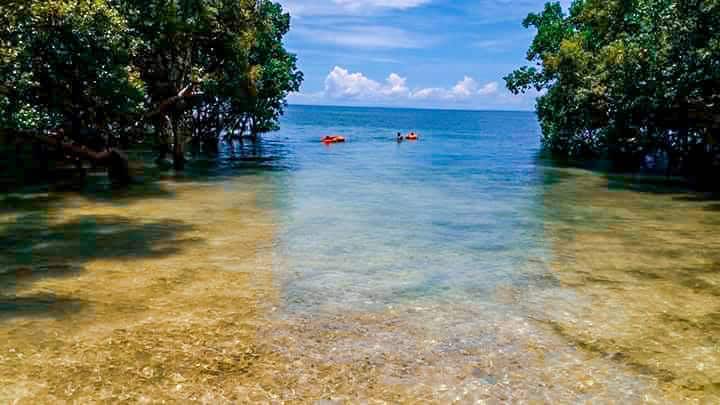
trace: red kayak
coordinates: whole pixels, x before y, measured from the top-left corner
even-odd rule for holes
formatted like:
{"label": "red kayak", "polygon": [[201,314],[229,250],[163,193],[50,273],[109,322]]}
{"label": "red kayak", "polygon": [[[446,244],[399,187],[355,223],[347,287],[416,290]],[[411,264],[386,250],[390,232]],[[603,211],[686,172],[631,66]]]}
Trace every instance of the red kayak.
{"label": "red kayak", "polygon": [[327,144],[338,143],[342,143],[346,141],[345,137],[338,135],[330,135],[322,138],[321,141],[322,143]]}

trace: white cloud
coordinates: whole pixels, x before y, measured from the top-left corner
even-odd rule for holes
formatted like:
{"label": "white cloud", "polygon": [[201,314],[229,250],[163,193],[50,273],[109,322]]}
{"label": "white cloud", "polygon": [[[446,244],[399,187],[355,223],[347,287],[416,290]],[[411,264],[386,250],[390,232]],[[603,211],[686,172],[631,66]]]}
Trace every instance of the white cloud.
{"label": "white cloud", "polygon": [[477,91],[478,85],[476,81],[470,77],[465,76],[463,80],[459,82],[452,88],[451,93],[452,96],[458,98],[467,98],[473,96]]}
{"label": "white cloud", "polygon": [[333,3],[352,10],[370,7],[371,8],[376,8],[399,9],[401,10],[413,8],[429,3],[431,0],[333,0]]}
{"label": "white cloud", "polygon": [[481,86],[473,78],[466,76],[451,88],[422,88],[411,91],[407,84],[407,79],[396,73],[391,73],[383,83],[370,79],[360,72],[351,72],[341,67],[335,66],[325,79],[325,86],[321,96],[333,100],[378,101],[442,101],[457,102],[473,100],[496,95],[499,90],[498,82],[491,82]]}
{"label": "white cloud", "polygon": [[507,45],[508,43],[507,41],[497,40],[481,40],[474,43],[475,47],[485,50],[496,50],[502,47]]}
{"label": "white cloud", "polygon": [[386,80],[388,85],[386,89],[384,89],[384,94],[391,96],[404,96],[408,94],[409,90],[406,84],[406,78],[404,78],[395,73],[391,73]]}
{"label": "white cloud", "polygon": [[337,66],[328,74],[325,80],[325,84],[324,95],[330,98],[337,99],[350,99],[373,100],[391,97],[406,97],[410,90],[406,87],[406,79],[394,73],[390,74],[385,83],[383,84],[368,78],[360,72],[351,73],[347,70]]}
{"label": "white cloud", "polygon": [[497,94],[499,90],[499,86],[497,82],[491,82],[489,83],[488,83],[478,90],[477,94],[478,94],[482,96],[487,96]]}
{"label": "white cloud", "polygon": [[325,80],[325,95],[331,98],[369,98],[377,94],[380,90],[382,86],[377,82],[366,77],[361,73],[351,73],[347,70],[336,66],[328,75]]}
{"label": "white cloud", "polygon": [[335,45],[355,48],[378,49],[403,49],[420,48],[433,42],[433,41],[408,32],[404,30],[392,27],[365,25],[358,25],[360,26],[340,27],[332,29],[306,26],[299,26],[292,33],[309,42]]}
{"label": "white cloud", "polygon": [[411,98],[418,100],[433,100],[462,101],[476,99],[480,97],[492,96],[498,92],[499,86],[497,82],[490,82],[481,86],[471,77],[465,76],[462,80],[452,87],[448,89],[444,88],[427,88],[417,90],[411,93]]}
{"label": "white cloud", "polygon": [[350,15],[368,15],[387,10],[405,10],[421,6],[430,3],[431,0],[280,0],[280,3],[294,16],[300,17],[311,16]]}

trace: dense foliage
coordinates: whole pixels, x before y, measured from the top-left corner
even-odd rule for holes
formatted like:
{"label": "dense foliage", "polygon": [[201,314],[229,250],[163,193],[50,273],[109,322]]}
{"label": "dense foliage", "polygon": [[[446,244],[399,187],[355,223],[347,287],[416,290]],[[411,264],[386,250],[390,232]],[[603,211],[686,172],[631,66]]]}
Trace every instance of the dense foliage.
{"label": "dense foliage", "polygon": [[0,10],[0,127],[7,130],[34,129],[41,133],[58,133],[88,145],[127,145],[133,142],[150,142],[162,153],[172,152],[176,168],[182,168],[187,144],[213,149],[222,138],[231,139],[248,134],[253,136],[276,129],[288,93],[299,89],[303,77],[296,66],[296,58],[284,49],[282,39],[290,27],[290,18],[279,5],[266,0],[6,0]]}
{"label": "dense foliage", "polygon": [[537,107],[546,146],[556,153],[573,157],[603,156],[629,167],[638,167],[653,161],[664,161],[668,168],[694,175],[717,170],[720,151],[717,144],[720,128],[720,0],[575,0],[566,16],[558,3],[548,3],[542,12],[528,15],[524,22],[524,27],[533,27],[538,31],[526,56],[533,65],[520,68],[505,78],[509,89],[517,94],[532,89],[542,92]]}

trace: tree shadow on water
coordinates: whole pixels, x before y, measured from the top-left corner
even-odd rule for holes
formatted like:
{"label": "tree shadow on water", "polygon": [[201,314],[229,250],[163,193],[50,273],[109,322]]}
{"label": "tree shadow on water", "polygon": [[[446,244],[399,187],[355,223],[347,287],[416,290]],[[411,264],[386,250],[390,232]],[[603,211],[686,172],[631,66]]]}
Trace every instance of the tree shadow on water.
{"label": "tree shadow on water", "polygon": [[6,226],[0,233],[5,259],[20,264],[30,264],[40,260],[62,259],[67,262],[77,263],[100,258],[130,258],[163,257],[179,252],[183,245],[193,241],[188,239],[177,240],[176,236],[191,231],[193,227],[177,220],[168,220],[145,222],[135,219],[118,216],[82,216],[60,224],[48,224],[47,216],[41,213],[32,213],[18,217],[14,223]]}
{"label": "tree shadow on water", "polygon": [[161,183],[159,177],[145,177],[136,179],[134,183],[127,185],[117,185],[109,184],[105,181],[85,182],[79,190],[67,190],[65,191],[75,192],[79,195],[91,201],[109,203],[118,206],[123,206],[144,199],[170,199],[176,197],[176,193],[169,189]]}
{"label": "tree shadow on water", "polygon": [[663,195],[674,194],[696,194],[691,185],[685,179],[654,175],[615,173],[609,173],[605,175],[607,181],[608,189],[613,190],[622,190]]}
{"label": "tree shadow on water", "polygon": [[57,207],[61,207],[70,197],[80,197],[92,202],[108,203],[118,206],[123,206],[143,199],[174,198],[176,193],[169,189],[156,178],[146,178],[140,179],[135,183],[127,185],[115,185],[101,177],[77,183],[65,184],[50,183],[37,186],[21,186],[0,191],[0,214],[25,213],[50,210]]}
{"label": "tree shadow on water", "polygon": [[536,161],[539,166],[544,168],[544,180],[546,185],[552,185],[570,177],[569,170],[579,170],[602,176],[606,179],[608,189],[614,191],[628,191],[661,195],[676,195],[672,198],[681,201],[699,202],[710,201],[720,201],[720,189],[717,183],[713,183],[679,175],[669,175],[653,170],[646,169],[628,170],[618,166],[609,161],[600,159],[578,160],[570,160],[551,156],[544,152],[540,152]]}
{"label": "tree shadow on water", "polygon": [[0,197],[0,214],[8,214],[20,212],[29,212],[47,209],[48,208],[62,200],[62,196],[39,192],[34,193],[18,194],[8,194],[3,197]]}
{"label": "tree shadow on water", "polygon": [[280,143],[261,142],[240,147],[231,153],[224,149],[218,156],[200,157],[190,161],[185,172],[177,172],[152,164],[152,158],[142,157],[133,159],[138,165],[131,185],[114,185],[100,172],[51,184],[37,184],[0,185],[0,319],[31,315],[35,316],[77,312],[87,305],[70,297],[59,298],[43,295],[17,294],[37,282],[48,279],[76,277],[87,271],[87,262],[102,259],[132,260],[169,257],[202,240],[188,235],[194,228],[182,221],[144,219],[135,217],[86,215],[58,223],[52,219],[68,204],[100,203],[123,207],[146,199],[177,199],[176,186],[192,187],[197,183],[215,183],[245,176],[258,176],[270,172],[289,170],[290,152]]}
{"label": "tree shadow on water", "polygon": [[126,260],[169,257],[180,252],[190,244],[201,243],[199,239],[185,236],[194,228],[180,221],[165,220],[148,222],[119,216],[83,216],[58,224],[50,223],[46,212],[34,212],[17,217],[14,222],[0,228],[0,318],[47,312],[57,312],[59,307],[78,308],[82,305],[69,298],[38,297],[18,298],[15,291],[29,286],[33,282],[48,278],[72,277],[83,273],[87,262],[100,259],[119,259]]}
{"label": "tree shadow on water", "polygon": [[0,297],[0,321],[6,320],[19,317],[40,317],[61,318],[71,314],[80,312],[87,304],[85,301],[68,298],[58,297],[51,295],[42,294],[44,295],[35,295],[28,297]]}
{"label": "tree shadow on water", "polygon": [[167,165],[154,163],[155,154],[147,150],[134,151],[131,161],[131,169],[132,181],[128,184],[113,184],[104,171],[90,170],[85,175],[65,178],[59,175],[52,179],[46,179],[42,182],[26,183],[20,181],[5,183],[0,177],[0,214],[31,211],[54,205],[60,205],[67,196],[79,196],[91,201],[123,206],[145,199],[171,199],[178,196],[171,184],[214,183],[242,177],[292,170],[294,162],[291,150],[284,143],[271,139],[262,139],[255,142],[247,142],[233,146],[223,145],[218,152],[209,154],[199,154],[188,160],[185,171],[177,172]]}

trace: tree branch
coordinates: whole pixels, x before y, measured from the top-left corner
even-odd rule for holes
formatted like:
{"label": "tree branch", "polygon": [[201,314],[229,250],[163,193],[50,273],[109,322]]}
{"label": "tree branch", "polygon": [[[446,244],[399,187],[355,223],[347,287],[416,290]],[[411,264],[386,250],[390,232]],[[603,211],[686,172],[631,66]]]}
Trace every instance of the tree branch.
{"label": "tree branch", "polygon": [[197,97],[201,96],[205,93],[196,91],[190,91],[196,87],[197,83],[191,83],[185,87],[176,95],[160,102],[157,109],[156,109],[143,115],[144,118],[151,118],[157,115],[165,114],[166,113],[177,105],[179,102],[191,99]]}
{"label": "tree branch", "polygon": [[22,142],[33,141],[57,148],[66,154],[78,158],[90,161],[108,168],[110,177],[123,182],[130,181],[129,165],[127,155],[118,149],[108,149],[104,151],[97,151],[90,149],[85,146],[63,141],[57,132],[49,132],[45,133],[35,130],[8,130],[3,131],[14,137],[17,142]]}

